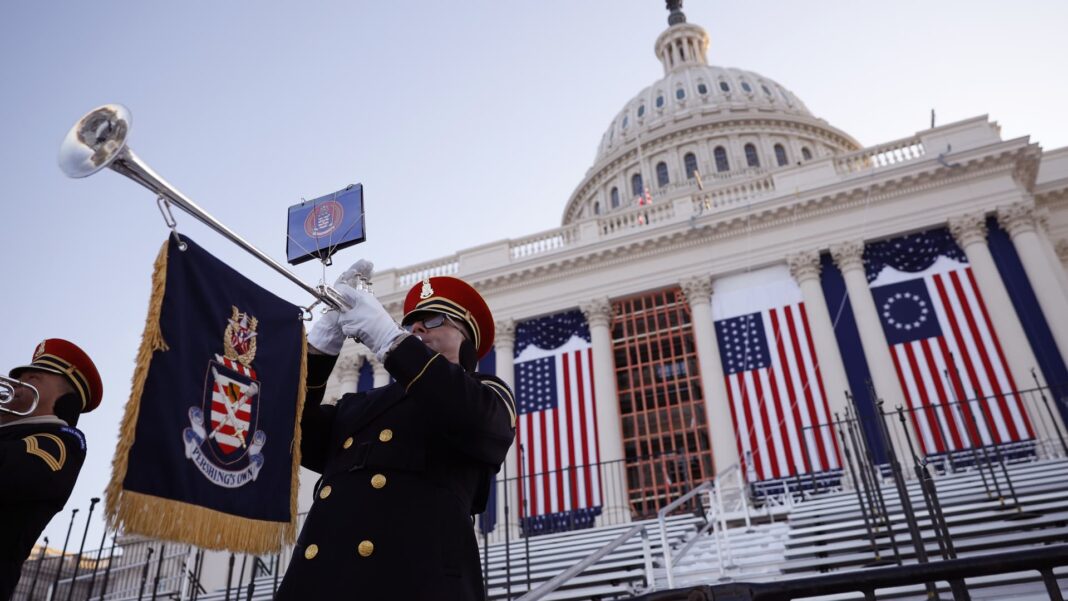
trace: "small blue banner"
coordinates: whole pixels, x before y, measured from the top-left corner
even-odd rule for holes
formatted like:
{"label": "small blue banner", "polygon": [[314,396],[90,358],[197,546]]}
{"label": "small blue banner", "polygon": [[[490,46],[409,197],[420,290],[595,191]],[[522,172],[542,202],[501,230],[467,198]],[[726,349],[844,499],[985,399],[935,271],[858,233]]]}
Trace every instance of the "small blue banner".
{"label": "small blue banner", "polygon": [[355,184],[333,193],[291,206],[288,210],[287,241],[287,261],[294,265],[313,259],[327,261],[336,251],[366,241],[363,190],[362,184]]}

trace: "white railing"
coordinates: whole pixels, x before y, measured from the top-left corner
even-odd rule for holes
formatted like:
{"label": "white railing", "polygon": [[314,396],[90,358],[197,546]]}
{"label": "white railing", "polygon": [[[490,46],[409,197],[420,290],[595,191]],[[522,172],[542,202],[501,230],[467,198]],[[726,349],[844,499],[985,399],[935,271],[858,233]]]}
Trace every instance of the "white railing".
{"label": "white railing", "polygon": [[922,158],[926,152],[922,141],[917,137],[913,137],[888,143],[836,158],[834,162],[836,171],[843,175],[895,165]]}
{"label": "white railing", "polygon": [[512,259],[519,259],[542,254],[564,248],[576,242],[578,238],[578,230],[576,226],[569,225],[509,242],[509,252]]}
{"label": "white railing", "polygon": [[607,236],[669,221],[674,218],[674,204],[666,202],[646,205],[623,212],[598,219],[598,230],[602,236]]}
{"label": "white railing", "polygon": [[724,208],[747,203],[753,199],[770,195],[775,192],[774,178],[766,177],[761,179],[746,182],[741,184],[719,188],[694,196],[694,211],[698,214],[705,211]]}
{"label": "white railing", "polygon": [[455,256],[413,266],[398,274],[398,281],[402,288],[406,288],[425,278],[436,276],[453,275],[458,272],[459,262]]}

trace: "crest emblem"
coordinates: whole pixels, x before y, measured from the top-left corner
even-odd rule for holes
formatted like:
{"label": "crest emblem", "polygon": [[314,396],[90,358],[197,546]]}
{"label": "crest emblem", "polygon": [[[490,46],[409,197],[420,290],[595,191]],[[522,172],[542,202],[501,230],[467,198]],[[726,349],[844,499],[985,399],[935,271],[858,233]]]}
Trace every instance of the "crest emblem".
{"label": "crest emblem", "polygon": [[232,361],[236,361],[247,368],[255,358],[258,320],[254,317],[240,311],[236,306],[232,306],[232,315],[229,319],[227,327],[224,333],[224,357]]}
{"label": "crest emblem", "polygon": [[257,349],[258,319],[232,306],[232,313],[223,335],[224,355],[216,355],[208,362],[201,405],[190,407],[188,411],[190,426],[183,430],[186,455],[207,479],[220,487],[237,488],[255,479],[264,462],[262,449],[266,442],[266,433],[257,429],[261,386],[253,365]]}
{"label": "crest emblem", "polygon": [[420,294],[420,299],[426,299],[430,297],[435,293],[431,285],[429,276],[423,280],[421,289]]}
{"label": "crest emblem", "polygon": [[304,229],[307,236],[316,239],[325,237],[335,232],[342,224],[344,216],[344,206],[334,200],[329,200],[315,206],[309,213],[304,222]]}
{"label": "crest emblem", "polygon": [[43,354],[45,350],[45,341],[42,341],[36,348],[33,355],[33,359],[35,360]]}

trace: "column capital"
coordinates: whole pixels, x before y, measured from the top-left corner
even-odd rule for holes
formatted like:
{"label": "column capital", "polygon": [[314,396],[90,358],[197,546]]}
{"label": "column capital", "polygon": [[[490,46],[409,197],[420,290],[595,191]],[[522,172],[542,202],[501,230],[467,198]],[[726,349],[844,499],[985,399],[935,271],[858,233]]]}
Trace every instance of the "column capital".
{"label": "column capital", "polygon": [[792,276],[799,284],[812,279],[818,280],[821,271],[820,254],[818,250],[807,250],[787,255],[786,259],[789,270]]}
{"label": "column capital", "polygon": [[712,288],[711,280],[706,276],[696,276],[681,281],[680,286],[691,307],[710,304],[711,300]]}
{"label": "column capital", "polygon": [[383,376],[388,376],[388,373],[383,363],[379,361],[375,358],[370,358],[369,360],[372,366],[374,377],[377,379]]}
{"label": "column capital", "polygon": [[830,252],[835,263],[843,273],[847,271],[858,270],[864,271],[863,252],[864,254],[864,242],[861,240],[852,240],[830,246]]}
{"label": "column capital", "polygon": [[494,344],[498,347],[514,347],[516,322],[512,318],[499,320],[495,322],[495,329]]}
{"label": "column capital", "polygon": [[1018,202],[1006,206],[998,207],[997,212],[997,219],[999,224],[1014,238],[1020,234],[1031,232],[1035,232],[1037,224],[1038,215],[1033,204],[1025,202]]}
{"label": "column capital", "polygon": [[602,326],[607,327],[610,323],[612,315],[612,305],[610,301],[607,297],[603,297],[589,301],[581,305],[580,309],[586,318],[590,327]]}
{"label": "column capital", "polygon": [[985,244],[987,232],[985,212],[976,212],[962,215],[952,218],[948,220],[948,226],[951,234],[962,249],[978,243]]}
{"label": "column capital", "polygon": [[1068,240],[1062,239],[1057,241],[1054,245],[1054,249],[1057,256],[1059,260],[1063,263],[1068,261]]}

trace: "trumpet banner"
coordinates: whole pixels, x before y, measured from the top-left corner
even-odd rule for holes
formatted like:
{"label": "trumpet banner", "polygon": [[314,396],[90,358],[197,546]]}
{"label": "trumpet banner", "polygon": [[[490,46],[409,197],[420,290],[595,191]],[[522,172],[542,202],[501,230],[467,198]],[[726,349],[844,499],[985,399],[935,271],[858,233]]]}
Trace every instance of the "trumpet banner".
{"label": "trumpet banner", "polygon": [[106,495],[108,523],[130,533],[193,544],[205,548],[260,554],[275,551],[295,540],[299,475],[299,416],[303,403],[307,352],[300,308],[271,294],[185,238],[186,250],[182,250],[173,236],[162,246],[155,264],[150,305]]}

